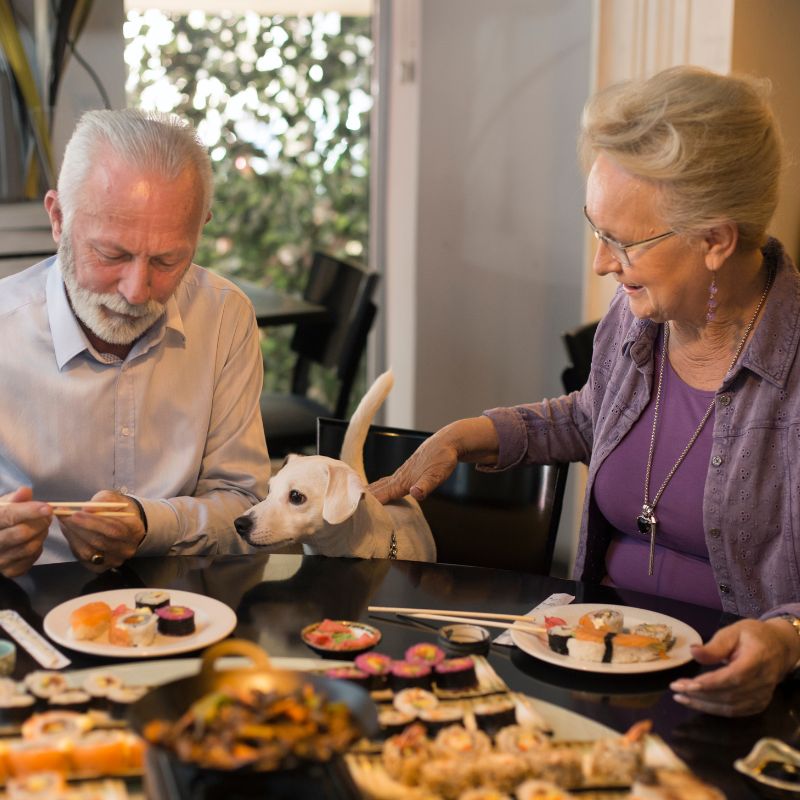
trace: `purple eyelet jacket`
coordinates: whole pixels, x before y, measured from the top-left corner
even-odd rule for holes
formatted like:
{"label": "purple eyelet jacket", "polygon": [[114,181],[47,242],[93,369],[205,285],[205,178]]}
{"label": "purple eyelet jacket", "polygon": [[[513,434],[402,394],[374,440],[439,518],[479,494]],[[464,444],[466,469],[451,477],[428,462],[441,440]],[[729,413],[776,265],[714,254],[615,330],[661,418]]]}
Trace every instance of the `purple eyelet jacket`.
{"label": "purple eyelet jacket", "polygon": [[[800,359],[800,274],[777,240],[771,238],[763,249],[765,263],[776,273],[761,319],[734,368],[726,376],[716,395],[712,450],[703,497],[703,524],[710,561],[724,610],[741,616],[766,618],[782,613],[800,614]],[[498,471],[523,463],[585,462],[589,468],[574,578],[598,583],[605,575],[605,558],[610,532],[592,500],[592,488],[599,467],[644,410],[651,393],[657,323],[635,318],[622,291],[616,294],[596,333],[590,379],[582,390],[555,399],[484,412],[495,424],[500,443]]]}

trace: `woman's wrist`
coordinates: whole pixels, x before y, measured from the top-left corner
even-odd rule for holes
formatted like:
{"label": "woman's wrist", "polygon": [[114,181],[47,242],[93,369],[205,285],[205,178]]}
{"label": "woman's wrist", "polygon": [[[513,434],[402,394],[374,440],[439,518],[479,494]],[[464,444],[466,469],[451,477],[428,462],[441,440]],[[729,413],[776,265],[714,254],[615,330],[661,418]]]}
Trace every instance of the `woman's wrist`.
{"label": "woman's wrist", "polygon": [[436,434],[440,439],[441,444],[452,447],[455,451],[459,461],[472,463],[491,464],[496,463],[499,451],[499,443],[495,426],[487,416],[476,417],[461,419],[447,425]]}
{"label": "woman's wrist", "polygon": [[771,626],[780,637],[786,648],[785,669],[784,675],[787,675],[800,666],[800,618],[788,614],[769,618],[765,623]]}

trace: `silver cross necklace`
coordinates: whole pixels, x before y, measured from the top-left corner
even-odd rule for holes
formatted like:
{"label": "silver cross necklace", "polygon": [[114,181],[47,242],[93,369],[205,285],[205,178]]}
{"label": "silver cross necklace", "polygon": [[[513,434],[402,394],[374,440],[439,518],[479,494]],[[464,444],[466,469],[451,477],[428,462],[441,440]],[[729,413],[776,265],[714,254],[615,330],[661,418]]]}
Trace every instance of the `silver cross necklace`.
{"label": "silver cross necklace", "polygon": [[[654,496],[649,500],[650,478],[655,445],[656,432],[661,399],[664,370],[664,366],[668,358],[669,330],[669,322],[664,325],[662,352],[657,388],[653,422],[644,485],[644,500],[641,513],[636,520],[638,530],[642,535],[650,537],[650,543],[648,567],[648,575],[653,575],[657,522],[654,510],[666,487],[702,431],[715,406],[716,397],[712,400],[691,437]],[[738,359],[765,301],[773,280],[773,274],[770,273],[762,295],[741,339],[726,374],[732,370]]]}

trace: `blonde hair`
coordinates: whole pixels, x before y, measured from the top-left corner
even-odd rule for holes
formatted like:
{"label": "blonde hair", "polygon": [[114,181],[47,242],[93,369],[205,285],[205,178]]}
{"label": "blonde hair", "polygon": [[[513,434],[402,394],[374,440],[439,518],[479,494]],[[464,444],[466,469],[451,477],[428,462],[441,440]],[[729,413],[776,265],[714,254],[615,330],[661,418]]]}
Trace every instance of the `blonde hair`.
{"label": "blonde hair", "polygon": [[174,180],[188,167],[195,173],[204,219],[210,209],[213,193],[213,177],[208,153],[190,124],[176,116],[130,109],[89,111],[82,115],[66,147],[58,180],[59,201],[64,215],[64,227],[69,227],[72,217],[80,202],[82,189],[89,172],[102,151],[108,151],[125,162],[146,172],[156,172],[166,181]]}
{"label": "blonde hair", "polygon": [[777,204],[782,155],[779,129],[767,100],[769,82],[746,76],[722,76],[697,67],[677,66],[660,72],[648,79],[615,85],[592,96],[583,110],[579,150],[586,169],[601,152],[633,175],[653,182],[657,191],[658,211],[675,232],[692,236],[724,221],[737,224],[740,248],[744,250],[761,247]]}

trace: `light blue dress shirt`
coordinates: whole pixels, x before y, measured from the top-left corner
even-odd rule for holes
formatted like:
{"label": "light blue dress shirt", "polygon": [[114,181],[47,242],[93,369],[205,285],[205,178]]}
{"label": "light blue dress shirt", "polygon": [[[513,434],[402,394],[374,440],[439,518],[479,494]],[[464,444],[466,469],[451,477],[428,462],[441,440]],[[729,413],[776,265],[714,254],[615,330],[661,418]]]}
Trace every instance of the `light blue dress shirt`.
{"label": "light blue dress shirt", "polygon": [[[139,548],[138,555],[250,552],[233,528],[233,520],[266,495],[269,466],[259,406],[263,375],[258,330],[250,302],[238,288],[220,276],[192,264],[167,305],[165,316],[138,341],[124,360],[99,354],[90,344],[69,305],[56,256],[0,282],[0,494],[30,484],[36,500],[86,501],[102,489],[113,489],[139,498],[148,519],[148,533]],[[75,560],[55,518],[38,563]]]}

